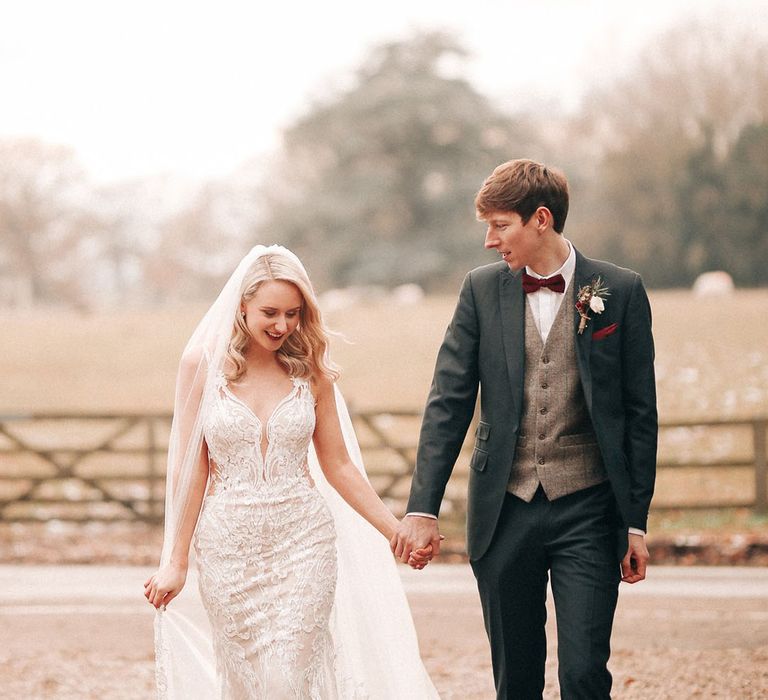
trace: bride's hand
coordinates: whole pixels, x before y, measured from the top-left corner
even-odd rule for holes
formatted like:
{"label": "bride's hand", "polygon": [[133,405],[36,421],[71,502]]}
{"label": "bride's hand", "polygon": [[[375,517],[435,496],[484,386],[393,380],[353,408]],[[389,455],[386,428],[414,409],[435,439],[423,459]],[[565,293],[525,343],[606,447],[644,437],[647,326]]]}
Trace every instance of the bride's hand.
{"label": "bride's hand", "polygon": [[187,572],[186,567],[171,565],[167,565],[148,578],[144,585],[144,594],[147,599],[156,609],[163,605],[168,605],[181,591],[185,584]]}
{"label": "bride's hand", "polygon": [[412,550],[408,560],[408,563],[413,569],[420,570],[427,566],[427,565],[433,556],[432,544],[429,544],[424,548]]}
{"label": "bride's hand", "polygon": [[[418,570],[424,569],[432,559],[434,555],[432,544],[430,542],[426,547],[412,550],[407,563],[412,568]],[[442,535],[438,536],[441,542],[446,538]]]}

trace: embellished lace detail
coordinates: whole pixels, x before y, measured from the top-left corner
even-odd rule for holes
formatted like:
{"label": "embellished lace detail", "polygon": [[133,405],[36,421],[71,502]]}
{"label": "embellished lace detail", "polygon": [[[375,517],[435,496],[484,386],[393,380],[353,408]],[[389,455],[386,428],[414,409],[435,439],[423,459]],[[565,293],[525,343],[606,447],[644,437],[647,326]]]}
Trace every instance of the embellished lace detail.
{"label": "embellished lace detail", "polygon": [[203,506],[195,537],[200,592],[210,620],[223,699],[336,699],[335,658],[329,623],[333,606],[337,574],[336,535],[331,513],[310,477],[307,456],[315,425],[315,400],[307,381],[294,378],[292,390],[279,402],[264,426],[251,409],[231,392],[222,373],[214,381],[216,397],[203,421],[211,468],[211,484]]}
{"label": "embellished lace detail", "polygon": [[170,670],[168,664],[171,658],[171,652],[164,634],[163,623],[161,616],[164,615],[164,609],[159,609],[154,621],[155,641],[155,656],[156,660],[155,675],[157,694],[157,700],[166,700],[169,695],[169,691],[167,679],[170,677]]}

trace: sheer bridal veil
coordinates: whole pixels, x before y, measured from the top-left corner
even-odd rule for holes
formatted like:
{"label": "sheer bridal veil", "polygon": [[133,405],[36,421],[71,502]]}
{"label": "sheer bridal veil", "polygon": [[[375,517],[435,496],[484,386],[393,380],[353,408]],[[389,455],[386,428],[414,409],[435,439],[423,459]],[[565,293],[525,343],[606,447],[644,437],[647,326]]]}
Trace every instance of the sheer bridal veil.
{"label": "sheer bridal veil", "polygon": [[[386,540],[348,505],[327,482],[318,463],[314,449],[310,448],[309,460],[311,475],[333,514],[337,535],[338,577],[331,629],[336,651],[336,675],[340,699],[403,700],[423,700],[439,697],[421,662],[415,630],[396,565]],[[179,370],[168,455],[165,526],[161,566],[168,564],[193,494],[194,475],[200,467],[203,438],[203,419],[215,393],[216,376],[223,367],[235,317],[239,309],[243,280],[258,257],[271,254],[288,256],[304,270],[295,254],[280,246],[256,246],[243,258],[217,298],[195,330],[185,348]],[[217,682],[211,633],[198,591],[192,580],[166,610],[160,609],[155,618],[156,674],[160,700],[209,700],[222,697]],[[365,474],[359,447],[343,396],[336,390],[338,411],[349,455],[359,470]]]}

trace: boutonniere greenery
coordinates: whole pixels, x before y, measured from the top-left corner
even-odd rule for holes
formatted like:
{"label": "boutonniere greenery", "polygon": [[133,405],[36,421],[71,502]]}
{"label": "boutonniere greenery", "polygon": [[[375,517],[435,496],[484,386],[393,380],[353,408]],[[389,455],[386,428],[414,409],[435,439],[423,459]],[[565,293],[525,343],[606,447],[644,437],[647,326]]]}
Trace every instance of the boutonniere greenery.
{"label": "boutonniere greenery", "polygon": [[591,318],[590,311],[599,314],[603,312],[605,307],[605,298],[610,295],[608,288],[599,276],[592,280],[590,284],[580,287],[577,293],[577,301],[575,305],[580,317],[580,322],[578,328],[578,333],[582,334],[588,323]]}

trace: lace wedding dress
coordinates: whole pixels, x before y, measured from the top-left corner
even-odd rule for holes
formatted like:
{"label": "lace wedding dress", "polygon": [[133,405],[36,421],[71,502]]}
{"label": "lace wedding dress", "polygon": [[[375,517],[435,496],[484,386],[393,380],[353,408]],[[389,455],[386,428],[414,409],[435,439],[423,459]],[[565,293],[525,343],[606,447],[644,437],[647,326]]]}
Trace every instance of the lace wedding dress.
{"label": "lace wedding dress", "polygon": [[294,378],[292,389],[278,404],[264,424],[230,389],[220,372],[216,396],[203,423],[211,467],[211,482],[198,525],[195,544],[201,596],[211,623],[217,667],[224,697],[229,699],[272,698],[338,698],[329,621],[333,605],[337,571],[335,531],[331,513],[309,475],[307,456],[315,425],[315,401],[308,382]]}
{"label": "lace wedding dress", "polygon": [[[239,308],[245,276],[258,258],[266,254],[290,257],[303,270],[299,259],[281,246],[256,246],[244,257],[188,341],[179,369],[168,455],[164,537],[161,566],[168,565],[184,529],[185,517],[193,502],[203,440],[207,446],[210,468],[208,489],[196,527],[194,545],[198,585],[188,585],[167,609],[160,607],[155,616],[156,675],[159,700],[429,700],[439,697],[422,663],[413,622],[394,559],[385,538],[346,503],[325,478],[312,445],[315,422],[315,400],[308,382],[294,378],[292,388],[263,421],[228,388],[223,372],[234,317]],[[366,478],[360,449],[344,398],[335,387],[336,408],[347,451],[354,466]]]}

